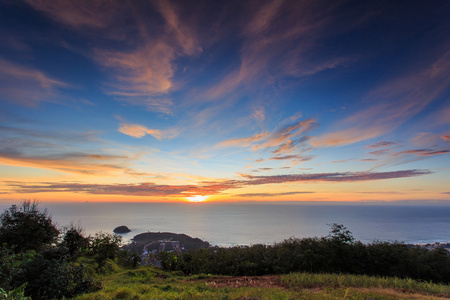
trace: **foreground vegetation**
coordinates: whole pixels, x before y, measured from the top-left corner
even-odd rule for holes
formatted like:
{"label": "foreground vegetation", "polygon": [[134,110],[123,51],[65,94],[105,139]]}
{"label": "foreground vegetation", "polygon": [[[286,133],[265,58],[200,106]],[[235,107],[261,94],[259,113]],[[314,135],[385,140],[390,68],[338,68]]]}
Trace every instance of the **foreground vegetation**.
{"label": "foreground vegetation", "polygon": [[85,300],[108,299],[242,299],[448,299],[450,295],[450,286],[396,278],[380,278],[357,275],[293,273],[288,275],[255,277],[217,277],[205,274],[190,276],[183,276],[175,272],[167,272],[151,267],[140,267],[136,269],[121,270],[103,277],[104,288],[99,291],[82,295],[77,298]]}
{"label": "foreground vegetation", "polygon": [[136,266],[141,258],[135,253],[120,250],[121,240],[120,236],[104,233],[98,233],[93,236],[85,237],[81,228],[74,226],[58,229],[47,211],[39,209],[37,202],[26,201],[20,206],[14,205],[0,216],[0,288],[12,297],[20,297],[20,295],[30,296],[34,299],[52,299],[71,298],[80,294],[101,289],[103,285],[94,274],[104,272],[107,268],[107,262],[112,259],[123,266]]}
{"label": "foreground vegetation", "polygon": [[85,237],[81,228],[74,226],[58,229],[46,210],[39,210],[36,202],[25,201],[21,206],[14,205],[0,215],[0,298],[13,299],[63,299],[73,298],[84,299],[382,299],[437,299],[450,297],[450,256],[444,249],[428,250],[397,243],[375,243],[366,245],[354,240],[350,232],[342,225],[332,224],[330,235],[322,238],[289,239],[274,245],[256,245],[245,247],[199,249],[185,252],[159,252],[151,261],[160,263],[162,267],[138,266],[141,258],[139,253],[120,249],[121,237],[113,234],[100,233]]}

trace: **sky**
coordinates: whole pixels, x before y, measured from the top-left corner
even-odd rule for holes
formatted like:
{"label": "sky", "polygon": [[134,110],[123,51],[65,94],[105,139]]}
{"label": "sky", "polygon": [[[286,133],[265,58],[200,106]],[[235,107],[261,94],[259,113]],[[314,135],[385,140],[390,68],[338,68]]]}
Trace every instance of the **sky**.
{"label": "sky", "polygon": [[450,1],[417,1],[312,1],[289,0],[261,1],[99,1],[0,0],[0,201],[35,199],[45,202],[84,201],[174,202],[229,201],[450,201]]}

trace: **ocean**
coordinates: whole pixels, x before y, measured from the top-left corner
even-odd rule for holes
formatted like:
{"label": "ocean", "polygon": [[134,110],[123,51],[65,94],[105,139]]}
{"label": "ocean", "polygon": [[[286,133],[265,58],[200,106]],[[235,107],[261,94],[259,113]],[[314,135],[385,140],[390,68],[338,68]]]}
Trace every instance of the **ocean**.
{"label": "ocean", "polygon": [[[95,203],[87,202],[62,204],[50,203],[41,203],[39,207],[48,209],[53,219],[60,227],[79,223],[87,235],[102,231],[111,233],[116,226],[127,225],[133,231],[123,236],[125,243],[137,234],[149,231],[183,233],[209,242],[214,245],[227,246],[259,244],[272,244],[288,238],[320,237],[328,235],[332,223],[342,224],[348,228],[356,239],[367,244],[375,240],[386,241],[397,241],[416,244],[421,243],[450,242],[450,205],[399,205],[335,203],[306,203],[300,202],[278,203],[122,203]],[[10,205],[0,204],[1,212]]]}

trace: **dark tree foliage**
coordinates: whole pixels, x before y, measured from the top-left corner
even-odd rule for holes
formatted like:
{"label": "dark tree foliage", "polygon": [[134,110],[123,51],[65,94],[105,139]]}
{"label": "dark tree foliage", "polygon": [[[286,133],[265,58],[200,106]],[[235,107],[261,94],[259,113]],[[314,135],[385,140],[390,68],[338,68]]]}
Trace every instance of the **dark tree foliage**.
{"label": "dark tree foliage", "polygon": [[0,244],[6,243],[8,247],[16,253],[18,253],[29,250],[39,251],[43,246],[48,245],[56,241],[59,231],[53,223],[50,215],[47,210],[39,210],[37,201],[25,201],[19,206],[13,205],[0,216]]}
{"label": "dark tree foliage", "polygon": [[73,226],[67,228],[61,242],[57,240],[59,231],[53,223],[50,216],[46,210],[39,210],[37,202],[26,201],[20,206],[13,205],[0,216],[0,239],[3,243],[0,247],[0,287],[6,291],[25,290],[25,295],[30,296],[34,299],[54,299],[71,298],[79,294],[96,290],[101,286],[88,273],[84,264],[75,261],[76,257],[84,253],[88,254],[89,239],[83,236],[81,228]]}
{"label": "dark tree foliage", "polygon": [[0,288],[9,288],[13,277],[16,274],[17,270],[15,265],[16,263],[16,254],[13,253],[12,250],[2,246],[0,246]]}
{"label": "dark tree foliage", "polygon": [[365,244],[355,241],[350,231],[342,225],[332,224],[330,233],[327,237],[298,239],[291,238],[274,245],[256,245],[241,247],[200,249],[184,253],[160,253],[159,258],[164,269],[175,271],[181,271],[187,274],[194,274],[207,273],[221,275],[242,276],[291,273],[290,272],[332,273],[365,274],[379,276],[393,276],[446,283],[450,283],[450,256],[445,249],[438,249],[431,251],[417,247],[410,247],[401,243],[375,242],[371,244]]}
{"label": "dark tree foliage", "polygon": [[83,229],[79,226],[71,225],[67,228],[65,228],[65,232],[60,246],[66,248],[69,256],[71,260],[74,260],[81,255],[87,251],[89,246],[89,238],[83,236]]}
{"label": "dark tree foliage", "polygon": [[82,264],[71,263],[64,260],[60,259],[58,249],[50,249],[47,251],[37,255],[30,261],[22,265],[20,270],[13,280],[15,287],[22,285],[23,283],[27,283],[25,290],[25,294],[33,299],[54,299],[71,298],[79,294],[97,290],[102,286],[86,273],[86,267]]}

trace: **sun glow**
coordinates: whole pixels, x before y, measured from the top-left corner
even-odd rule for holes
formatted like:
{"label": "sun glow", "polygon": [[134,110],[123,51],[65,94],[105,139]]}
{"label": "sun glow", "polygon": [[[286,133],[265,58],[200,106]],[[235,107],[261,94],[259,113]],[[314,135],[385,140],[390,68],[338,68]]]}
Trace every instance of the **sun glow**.
{"label": "sun glow", "polygon": [[187,198],[189,202],[202,202],[206,200],[207,198],[207,196],[199,195],[194,195],[196,196],[186,197]]}

